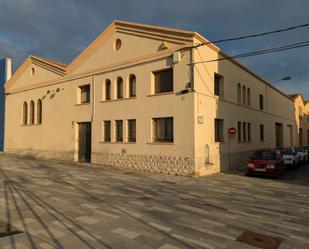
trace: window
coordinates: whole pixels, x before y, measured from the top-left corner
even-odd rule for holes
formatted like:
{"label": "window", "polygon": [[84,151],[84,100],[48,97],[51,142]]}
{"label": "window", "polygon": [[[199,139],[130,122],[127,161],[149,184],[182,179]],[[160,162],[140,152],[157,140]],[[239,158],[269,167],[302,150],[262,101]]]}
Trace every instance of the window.
{"label": "window", "polygon": [[264,110],[264,96],[260,94],[259,97],[259,102],[260,110]]}
{"label": "window", "polygon": [[132,74],[131,76],[130,74],[129,81],[129,97],[136,97],[136,76]]}
{"label": "window", "polygon": [[79,87],[80,91],[80,103],[82,104],[86,103],[90,103],[90,85],[84,85],[86,86],[81,86]]}
{"label": "window", "polygon": [[248,137],[248,142],[251,142],[251,123],[247,123]]}
{"label": "window", "polygon": [[123,142],[123,121],[121,120],[116,120],[115,123],[115,136],[116,134],[115,141],[118,142]]}
{"label": "window", "polygon": [[246,142],[247,140],[247,135],[246,122],[243,122],[243,142]]}
{"label": "window", "polygon": [[42,122],[42,101],[39,99],[37,102],[37,124],[41,124]]}
{"label": "window", "polygon": [[120,49],[122,45],[122,41],[120,39],[116,39],[116,41],[114,43],[114,50],[116,51]]}
{"label": "window", "polygon": [[299,119],[303,119],[303,112],[302,107],[299,107]]}
{"label": "window", "polygon": [[122,99],[123,97],[123,79],[120,77],[118,77],[117,80],[117,97],[118,99]]}
{"label": "window", "polygon": [[224,140],[224,120],[222,119],[215,119],[215,142],[223,142]]}
{"label": "window", "polygon": [[250,106],[251,104],[251,91],[249,87],[247,90],[247,105]]}
{"label": "window", "polygon": [[154,79],[155,85],[154,90],[155,94],[157,94],[167,92],[172,92],[173,90],[173,68],[162,71],[156,72],[154,74]]}
{"label": "window", "polygon": [[237,100],[238,104],[241,104],[241,85],[242,84],[238,83],[237,88]]}
{"label": "window", "polygon": [[127,141],[130,142],[136,142],[136,121],[135,119],[131,119],[127,121],[127,128],[128,134]]}
{"label": "window", "polygon": [[264,125],[262,124],[260,124],[260,141],[263,142],[264,140]]}
{"label": "window", "polygon": [[29,124],[28,123],[28,107],[27,102],[24,102],[23,105],[23,120],[22,124],[25,125]]}
{"label": "window", "polygon": [[110,100],[111,98],[111,82],[108,78],[105,82],[105,100]]}
{"label": "window", "polygon": [[242,142],[242,122],[238,121],[238,132],[237,130],[238,134],[238,142]]}
{"label": "window", "polygon": [[35,118],[34,113],[34,101],[31,101],[30,106],[30,124],[34,124],[34,116]]}
{"label": "window", "polygon": [[242,95],[243,99],[243,104],[246,105],[246,88],[247,87],[243,86],[243,97]]}
{"label": "window", "polygon": [[165,118],[154,118],[153,121],[153,142],[166,143],[171,143],[174,141],[173,126],[173,117],[167,117]]}
{"label": "window", "polygon": [[103,141],[106,142],[111,142],[111,121],[104,121],[103,126],[104,124],[104,134]]}
{"label": "window", "polygon": [[299,128],[299,146],[302,146],[303,144],[303,129],[301,128]]}
{"label": "window", "polygon": [[215,74],[214,77],[214,94],[218,96],[223,97],[223,87],[224,87],[223,85],[224,77],[218,74]]}

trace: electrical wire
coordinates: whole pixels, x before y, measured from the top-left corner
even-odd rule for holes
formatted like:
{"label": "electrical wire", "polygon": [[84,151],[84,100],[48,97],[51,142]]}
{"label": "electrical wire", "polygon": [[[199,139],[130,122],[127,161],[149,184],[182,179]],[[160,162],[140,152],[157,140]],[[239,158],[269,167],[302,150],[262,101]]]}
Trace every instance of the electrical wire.
{"label": "electrical wire", "polygon": [[254,34],[243,36],[217,40],[206,42],[201,43],[194,46],[192,47],[197,47],[209,44],[216,44],[226,42],[234,41],[238,40],[242,40],[252,38],[263,36],[265,36],[278,33],[285,32],[293,30],[302,28],[309,27],[309,23],[304,24],[281,29],[274,30],[266,32]]}
{"label": "electrical wire", "polygon": [[206,63],[224,60],[228,60],[233,59],[242,58],[260,55],[272,53],[279,52],[287,50],[299,48],[309,46],[309,39],[308,41],[298,42],[300,43],[295,43],[283,46],[267,49],[254,51],[236,55],[230,56],[225,56],[227,57],[212,60],[196,62],[194,64]]}

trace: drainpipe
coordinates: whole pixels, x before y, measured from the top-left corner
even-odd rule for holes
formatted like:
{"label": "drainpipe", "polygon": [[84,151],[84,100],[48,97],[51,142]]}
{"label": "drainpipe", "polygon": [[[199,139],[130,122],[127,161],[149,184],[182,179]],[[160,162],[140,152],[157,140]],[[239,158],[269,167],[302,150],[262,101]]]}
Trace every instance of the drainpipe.
{"label": "drainpipe", "polygon": [[95,76],[93,76],[92,79],[92,109],[91,122],[95,121],[94,120],[95,114],[95,92],[96,94],[95,87]]}

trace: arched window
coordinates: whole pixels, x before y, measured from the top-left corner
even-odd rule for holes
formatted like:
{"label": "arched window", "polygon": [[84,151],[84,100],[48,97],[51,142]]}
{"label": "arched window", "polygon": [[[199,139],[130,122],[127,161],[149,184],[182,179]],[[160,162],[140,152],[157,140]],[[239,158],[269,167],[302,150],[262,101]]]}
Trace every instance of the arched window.
{"label": "arched window", "polygon": [[247,105],[250,106],[251,104],[251,91],[249,87],[247,90]]}
{"label": "arched window", "polygon": [[247,87],[243,86],[243,92],[242,90],[243,94],[242,92],[243,96],[242,95],[243,98],[243,104],[246,105],[246,88]]}
{"label": "arched window", "polygon": [[37,123],[40,124],[42,123],[42,101],[39,99],[37,102]]}
{"label": "arched window", "polygon": [[118,77],[117,80],[117,97],[118,99],[122,99],[123,97],[123,79],[120,77]]}
{"label": "arched window", "polygon": [[111,98],[111,82],[108,78],[105,82],[105,100],[110,100]]}
{"label": "arched window", "polygon": [[129,78],[129,97],[136,97],[136,76],[133,74],[131,74]]}
{"label": "arched window", "polygon": [[30,106],[30,124],[34,124],[34,101],[31,101]]}
{"label": "arched window", "polygon": [[237,90],[237,101],[240,105],[241,103],[241,85],[242,84],[238,83]]}
{"label": "arched window", "polygon": [[24,102],[23,105],[23,125],[27,125],[28,121],[28,107],[27,102]]}

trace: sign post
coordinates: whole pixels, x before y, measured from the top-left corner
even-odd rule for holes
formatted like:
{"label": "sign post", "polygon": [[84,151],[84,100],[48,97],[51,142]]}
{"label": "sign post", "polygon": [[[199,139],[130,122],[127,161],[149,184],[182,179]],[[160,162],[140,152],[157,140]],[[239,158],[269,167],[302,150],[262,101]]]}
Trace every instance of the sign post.
{"label": "sign post", "polygon": [[231,137],[235,136],[237,132],[237,129],[234,127],[232,127],[228,129],[228,141],[227,146],[228,144],[228,166],[229,170],[231,168],[231,164],[230,151],[230,141]]}

